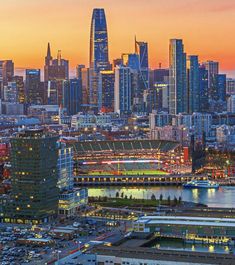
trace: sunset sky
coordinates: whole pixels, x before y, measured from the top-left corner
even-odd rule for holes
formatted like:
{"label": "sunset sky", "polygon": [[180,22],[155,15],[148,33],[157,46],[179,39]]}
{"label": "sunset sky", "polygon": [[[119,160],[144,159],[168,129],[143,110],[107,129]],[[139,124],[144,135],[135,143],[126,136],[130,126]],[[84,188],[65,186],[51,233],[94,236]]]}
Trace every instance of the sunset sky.
{"label": "sunset sky", "polygon": [[72,69],[77,64],[87,64],[89,51],[89,37],[91,17],[93,8],[98,7],[105,8],[108,27],[110,60],[119,57],[121,53],[134,51],[134,35],[136,34],[138,40],[149,42],[149,58],[151,67],[156,67],[160,61],[164,67],[168,67],[168,47],[170,38],[183,38],[186,52],[190,54],[196,54],[200,56],[200,60],[218,60],[221,64],[221,70],[230,74],[230,76],[235,76],[235,1],[231,0],[105,0],[1,0],[0,30],[1,34],[0,47],[0,59],[13,59],[17,68],[35,67],[42,68],[46,51],[47,41],[51,43],[52,52],[55,57],[58,49],[62,50],[62,57],[69,59]]}

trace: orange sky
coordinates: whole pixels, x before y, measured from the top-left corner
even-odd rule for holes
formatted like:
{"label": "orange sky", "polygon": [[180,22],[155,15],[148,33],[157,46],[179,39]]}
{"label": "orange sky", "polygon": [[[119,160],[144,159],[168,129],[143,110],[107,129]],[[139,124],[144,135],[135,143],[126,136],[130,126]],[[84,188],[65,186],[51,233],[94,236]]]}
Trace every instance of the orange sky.
{"label": "orange sky", "polygon": [[124,52],[134,52],[134,37],[136,33],[137,39],[149,42],[149,57],[151,67],[156,67],[160,61],[165,68],[168,64],[168,47],[170,38],[184,38],[185,49],[188,54],[198,54],[201,60],[218,60],[221,64],[221,70],[232,73],[235,68],[235,37],[234,33],[235,27],[235,0],[230,0],[1,0],[0,30],[1,34],[0,49],[0,59],[14,59],[16,67],[42,67],[46,50],[47,42],[50,41],[54,57],[58,49],[62,50],[63,57],[70,60],[71,68],[78,64],[87,64],[89,51],[89,39],[90,23],[93,7],[104,7],[108,26],[110,59],[118,57]]}

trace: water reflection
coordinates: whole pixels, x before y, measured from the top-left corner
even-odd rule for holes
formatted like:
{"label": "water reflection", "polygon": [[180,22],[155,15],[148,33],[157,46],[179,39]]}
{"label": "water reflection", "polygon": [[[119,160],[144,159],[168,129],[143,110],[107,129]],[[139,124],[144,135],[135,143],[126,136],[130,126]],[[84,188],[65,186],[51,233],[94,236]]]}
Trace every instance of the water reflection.
{"label": "water reflection", "polygon": [[168,187],[162,186],[158,187],[139,188],[141,187],[134,188],[118,187],[96,188],[89,188],[89,196],[101,196],[114,197],[118,194],[119,196],[123,195],[129,198],[131,194],[133,198],[146,199],[150,199],[153,193],[157,199],[162,195],[163,199],[167,199],[169,195],[172,198],[176,197],[177,198],[181,197],[185,201],[208,204],[208,206],[215,207],[229,207],[233,208],[235,204],[235,187],[221,187],[218,189],[185,189],[181,187],[167,186]]}
{"label": "water reflection", "polygon": [[235,248],[226,246],[218,245],[198,244],[194,244],[186,243],[182,240],[175,239],[171,239],[161,238],[162,239],[158,239],[150,245],[150,247],[159,249],[168,250],[182,250],[186,251],[203,252],[218,253],[222,253],[227,254],[234,250],[234,249]]}

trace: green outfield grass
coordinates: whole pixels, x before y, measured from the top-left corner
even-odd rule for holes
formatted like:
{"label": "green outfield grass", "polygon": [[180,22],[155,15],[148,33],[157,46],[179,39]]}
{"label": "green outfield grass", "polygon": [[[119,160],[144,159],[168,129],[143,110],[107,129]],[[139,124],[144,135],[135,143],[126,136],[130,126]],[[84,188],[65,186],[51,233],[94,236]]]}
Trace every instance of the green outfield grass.
{"label": "green outfield grass", "polygon": [[[169,173],[159,170],[129,170],[127,171],[119,171],[120,173],[120,175],[168,175]],[[101,171],[95,172],[94,171],[87,173],[90,175],[96,175],[103,176],[107,175],[114,174],[113,172],[106,172],[108,171],[100,172]]]}

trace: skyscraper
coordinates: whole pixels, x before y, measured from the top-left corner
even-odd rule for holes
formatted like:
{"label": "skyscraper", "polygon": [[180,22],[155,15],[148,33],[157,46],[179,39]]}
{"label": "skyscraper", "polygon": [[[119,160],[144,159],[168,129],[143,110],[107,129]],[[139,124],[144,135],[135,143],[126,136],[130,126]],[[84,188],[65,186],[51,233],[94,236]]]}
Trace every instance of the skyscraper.
{"label": "skyscraper", "polygon": [[71,79],[68,81],[64,81],[63,86],[63,105],[67,110],[70,115],[72,115],[76,114],[81,111],[82,99],[82,82],[80,78],[74,78],[76,79]]}
{"label": "skyscraper", "polygon": [[27,101],[29,104],[43,104],[44,100],[44,90],[42,84],[40,80],[40,69],[26,69],[26,81],[25,85],[26,89]]}
{"label": "skyscraper", "polygon": [[186,68],[186,53],[184,52],[184,48],[183,41],[180,39],[171,39],[170,41],[169,58],[169,110],[170,114],[176,114],[186,112],[188,111],[188,95],[187,91]]}
{"label": "skyscraper", "polygon": [[137,41],[135,38],[135,53],[139,55],[140,69],[140,79],[142,90],[148,89],[149,87],[149,70],[148,53],[148,44],[147,42],[143,42]]}
{"label": "skyscraper", "polygon": [[17,88],[18,98],[18,102],[21,103],[25,103],[26,101],[26,96],[25,87],[24,83],[23,76],[14,76],[12,79],[13,82],[16,82]]}
{"label": "skyscraper", "polygon": [[208,93],[209,99],[215,99],[216,97],[216,89],[217,91],[216,84],[216,75],[219,74],[219,63],[214,61],[208,61],[204,63],[203,64],[208,72]]}
{"label": "skyscraper", "polygon": [[105,71],[101,71],[100,73],[99,86],[99,94],[101,98],[99,101],[101,104],[98,109],[104,112],[113,112],[114,110],[114,88],[115,76],[114,71],[108,70]]}
{"label": "skyscraper", "polygon": [[12,81],[12,77],[14,76],[14,64],[12,60],[1,60],[0,63],[0,81],[2,84],[3,85],[7,85],[8,82]]}
{"label": "skyscraper", "polygon": [[98,107],[98,99],[99,97],[98,92],[99,72],[103,70],[109,70],[110,66],[108,52],[108,40],[107,27],[105,13],[104,9],[94,9],[91,22],[90,39],[90,57],[89,62],[90,60],[89,91],[89,104],[93,107]]}
{"label": "skyscraper", "polygon": [[200,100],[200,112],[208,112],[209,110],[208,86],[208,71],[204,65],[200,65],[199,70],[199,82]]}
{"label": "skyscraper", "polygon": [[189,99],[188,100],[188,111],[191,115],[194,112],[199,112],[200,110],[200,100],[199,81],[199,67],[198,56],[193,55],[188,57],[188,68],[187,72],[188,90]]}
{"label": "skyscraper", "polygon": [[130,114],[131,110],[131,71],[129,67],[119,66],[118,65],[115,69],[115,78],[114,97],[114,111],[122,115],[123,114]]}
{"label": "skyscraper", "polygon": [[44,75],[44,80],[45,82],[55,80],[68,80],[69,78],[69,61],[62,58],[60,49],[57,54],[57,58],[55,59],[52,58],[50,45],[48,42],[47,50],[47,54],[45,58]]}
{"label": "skyscraper", "polygon": [[58,188],[56,187],[58,179],[58,170],[57,166],[58,156],[57,144],[58,136],[46,133],[42,130],[27,130],[18,134],[18,135],[11,139],[11,156],[12,188],[11,199],[6,206],[4,217],[4,222],[12,222],[37,224],[43,222],[48,222],[49,220],[57,215],[58,207]]}

